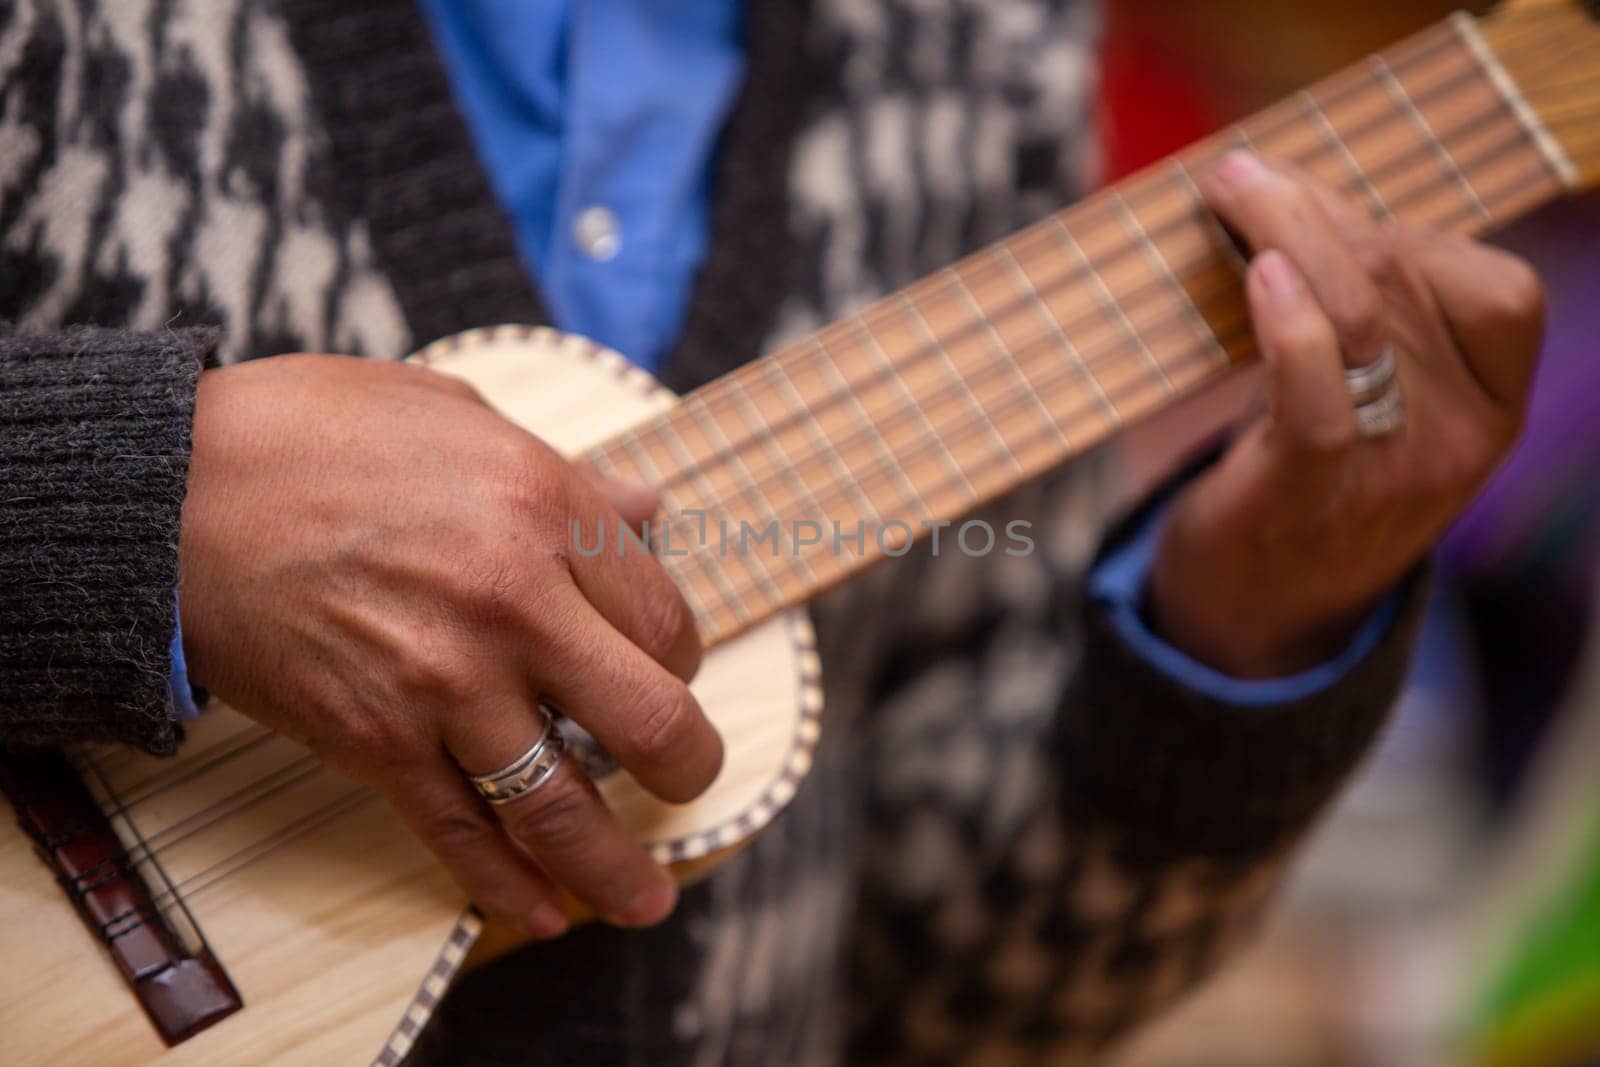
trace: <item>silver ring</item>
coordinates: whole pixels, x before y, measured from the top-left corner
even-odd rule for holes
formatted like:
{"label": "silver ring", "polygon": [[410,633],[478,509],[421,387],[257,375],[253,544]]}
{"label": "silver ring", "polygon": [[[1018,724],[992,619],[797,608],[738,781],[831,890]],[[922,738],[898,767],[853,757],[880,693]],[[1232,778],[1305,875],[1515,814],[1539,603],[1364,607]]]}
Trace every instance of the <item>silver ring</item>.
{"label": "silver ring", "polygon": [[1387,389],[1377,397],[1365,403],[1356,405],[1354,410],[1358,432],[1363,438],[1375,438],[1385,436],[1399,430],[1404,423],[1404,413],[1400,389],[1397,381],[1392,381]]}
{"label": "silver ring", "polygon": [[1380,400],[1386,395],[1395,381],[1397,362],[1395,347],[1391,344],[1387,344],[1378,358],[1365,366],[1346,369],[1344,373],[1347,387],[1353,404],[1358,408]]}
{"label": "silver ring", "polygon": [[548,710],[539,705],[538,711],[542,721],[539,737],[528,750],[500,770],[484,775],[468,775],[469,780],[477,792],[492,804],[506,804],[534,792],[548,782],[560,764],[565,748],[565,740]]}

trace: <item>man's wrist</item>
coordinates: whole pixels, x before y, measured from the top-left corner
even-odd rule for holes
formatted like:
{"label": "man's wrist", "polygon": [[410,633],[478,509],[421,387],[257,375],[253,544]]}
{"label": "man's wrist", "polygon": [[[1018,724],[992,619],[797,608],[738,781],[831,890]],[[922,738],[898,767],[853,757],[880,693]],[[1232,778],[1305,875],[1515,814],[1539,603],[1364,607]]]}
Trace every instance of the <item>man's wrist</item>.
{"label": "man's wrist", "polygon": [[1141,615],[1157,635],[1198,662],[1236,679],[1263,679],[1290,676],[1326,662],[1346,647],[1381,597],[1372,597],[1340,607],[1317,607],[1301,604],[1279,583],[1251,577],[1268,569],[1220,564],[1189,551],[1165,528],[1151,566]]}

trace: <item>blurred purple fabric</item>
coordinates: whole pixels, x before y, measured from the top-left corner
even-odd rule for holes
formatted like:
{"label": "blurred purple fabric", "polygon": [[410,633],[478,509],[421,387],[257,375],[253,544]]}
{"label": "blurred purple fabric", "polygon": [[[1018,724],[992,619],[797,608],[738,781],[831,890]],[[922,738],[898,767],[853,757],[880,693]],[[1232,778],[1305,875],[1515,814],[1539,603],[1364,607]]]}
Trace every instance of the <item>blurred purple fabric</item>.
{"label": "blurred purple fabric", "polygon": [[1600,235],[1600,195],[1558,204],[1532,217],[1499,238],[1498,242],[1530,259],[1545,275],[1549,299],[1549,331],[1535,382],[1524,438],[1474,506],[1460,519],[1445,541],[1442,555],[1446,568],[1470,575],[1527,564],[1529,555],[1560,555],[1559,566],[1575,579],[1587,582],[1600,558],[1600,531],[1595,530],[1600,479]]}

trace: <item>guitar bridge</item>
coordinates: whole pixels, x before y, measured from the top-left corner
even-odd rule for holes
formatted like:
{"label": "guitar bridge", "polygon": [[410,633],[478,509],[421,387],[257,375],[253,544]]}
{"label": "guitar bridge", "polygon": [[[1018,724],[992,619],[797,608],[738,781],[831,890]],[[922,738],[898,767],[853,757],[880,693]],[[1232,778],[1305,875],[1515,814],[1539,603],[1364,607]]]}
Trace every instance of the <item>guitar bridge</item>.
{"label": "guitar bridge", "polygon": [[12,801],[19,822],[86,925],[107,950],[165,1044],[177,1044],[242,1008],[243,1001],[233,982],[207,946],[176,893],[171,906],[163,908],[102,807],[66,757],[53,749],[0,749],[0,790]]}

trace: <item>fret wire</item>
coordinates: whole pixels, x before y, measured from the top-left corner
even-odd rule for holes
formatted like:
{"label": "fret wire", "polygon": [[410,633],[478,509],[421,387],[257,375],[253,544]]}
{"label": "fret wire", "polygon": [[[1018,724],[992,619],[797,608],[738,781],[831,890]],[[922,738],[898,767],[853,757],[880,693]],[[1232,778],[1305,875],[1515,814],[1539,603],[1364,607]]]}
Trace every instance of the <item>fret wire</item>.
{"label": "fret wire", "polygon": [[[814,515],[820,519],[824,513],[824,508],[804,478],[800,477],[796,464],[775,434],[757,434],[767,461],[773,464],[773,473],[782,478],[787,478],[795,495],[795,501],[803,497]],[[739,382],[731,382],[730,387],[736,397],[740,418],[755,430],[752,415],[757,422],[765,422],[760,411],[755,410],[755,405]],[[725,447],[733,451],[733,444],[725,439]],[[806,562],[806,571],[811,572],[811,564]]]}
{"label": "fret wire", "polygon": [[1499,59],[1484,39],[1474,19],[1463,11],[1450,18],[1452,25],[1496,90],[1502,102],[1552,168],[1555,177],[1569,188],[1577,188],[1580,183],[1577,168],[1531,107],[1520,89],[1510,77]]}
{"label": "fret wire", "polygon": [[[1471,218],[1475,217],[1469,206],[1464,206],[1459,209],[1446,221],[1453,225],[1461,220],[1465,212],[1465,218],[1470,220]],[[1188,359],[1192,358],[1203,349],[1203,345],[1195,345],[1190,348],[1188,353],[1178,365],[1185,366]],[[879,470],[864,472],[863,478],[871,478],[885,476],[885,472],[880,469]],[[1522,182],[1507,191],[1507,195],[1513,195],[1521,188],[1526,185],[1526,182]],[[1534,174],[1529,176],[1531,178],[1537,178],[1544,173],[1544,165],[1540,162],[1538,171]],[[1091,426],[1090,433],[1086,435],[1085,440],[1092,439],[1093,429]],[[1200,383],[1198,380],[1191,388],[1197,388]],[[1138,387],[1137,383],[1134,383],[1132,387],[1136,392]],[[1213,373],[1223,373],[1213,367]],[[864,559],[861,561],[863,566],[868,560]],[[1087,414],[1086,408],[1080,413]],[[1071,424],[1069,421],[1069,428]]]}
{"label": "fret wire", "polygon": [[903,467],[899,467],[886,441],[848,382],[839,371],[831,356],[824,347],[820,337],[814,336],[811,341],[821,358],[818,365],[836,380],[836,387],[842,389],[847,401],[857,411],[861,424],[871,429],[870,435],[880,451],[900,472],[900,477],[909,496],[917,500],[919,507],[927,514],[933,513]]}
{"label": "fret wire", "polygon": [[[219,884],[265,856],[361,804],[375,795],[365,788],[360,788],[340,797],[243,850],[254,853],[229,870],[223,871],[196,888],[194,883],[222,864],[217,864],[183,881],[182,891],[192,897]],[[169,890],[158,895],[155,903],[162,911],[183,907],[184,897],[179,895],[179,886],[166,879]],[[1537,181],[1541,175],[1548,179],[1545,164],[1541,161],[1536,171],[1524,179],[1512,182],[1502,195],[1513,199],[1532,181]],[[107,784],[104,788],[115,805],[115,794]],[[225,864],[243,853],[237,852],[221,861]],[[1460,214],[1460,210],[1446,222],[1452,225]],[[151,859],[158,869],[160,861]]]}
{"label": "fret wire", "polygon": [[[812,439],[814,445],[826,458],[832,467],[836,482],[841,485],[854,486],[854,477],[845,465],[838,451],[832,447],[815,418],[809,415],[806,402],[791,378],[775,361],[762,361],[769,384],[788,393],[792,397],[796,410],[802,413],[798,421]],[[878,525],[882,524],[882,517],[873,501],[856,486],[854,492],[857,497],[858,513],[863,519],[870,517]],[[876,428],[868,424],[867,429],[872,436],[878,436]],[[888,453],[879,436],[879,450]]]}
{"label": "fret wire", "polygon": [[[920,309],[902,293],[898,299],[907,320],[914,323],[933,348],[944,368],[946,380],[955,385],[975,419],[987,428],[989,435],[1010,463],[1014,470],[1020,472],[1023,466],[1006,442],[997,425],[988,415],[972,392],[969,379],[955,364],[947,349],[937,336]],[[924,415],[924,421],[932,429],[931,424]],[[1001,357],[1010,360],[1002,351]]]}
{"label": "fret wire", "polygon": [[[1218,244],[1243,267],[1243,259],[1215,218],[1207,211],[1201,215],[1224,239]],[[1429,43],[1424,50],[1420,42],[1416,42],[1417,54],[1406,58],[1401,65],[1422,58],[1431,57],[1444,44],[1453,42],[1454,38],[1447,37]],[[1372,173],[1374,178],[1398,165],[1408,162],[1417,153],[1428,154],[1427,146],[1418,145]],[[1346,136],[1346,140],[1351,141],[1373,131],[1387,128],[1388,119],[1377,119],[1364,125]],[[1465,76],[1480,75],[1479,71],[1469,62],[1464,73],[1433,91],[1440,95],[1454,88]],[[785,352],[781,351],[768,358],[773,363],[779,365],[796,360],[800,345]],[[1181,176],[1188,185],[1195,199],[1199,200],[1198,190],[1194,188],[1192,179],[1180,158],[1173,160],[1182,172]],[[1286,115],[1275,121],[1263,135],[1279,132],[1291,123]],[[1371,88],[1364,84],[1360,86],[1347,86],[1335,92],[1329,102],[1337,100],[1358,88]],[[1147,180],[1143,189],[1137,186],[1129,190],[1129,196],[1137,195],[1151,188],[1158,187],[1159,183]],[[1249,135],[1241,129],[1236,132],[1245,142],[1249,143]],[[746,371],[742,368],[728,375],[735,380]],[[1256,118],[1270,117],[1270,111]],[[1196,149],[1204,149],[1206,143],[1202,142]],[[1221,152],[1215,152],[1210,158],[1215,158]],[[1091,204],[1083,206],[1088,209],[1094,208]],[[767,360],[755,362],[765,364]],[[1121,257],[1112,257],[1114,261]]]}
{"label": "fret wire", "polygon": [[[685,574],[685,580],[677,583],[695,618],[708,623],[712,614],[712,610],[691,577]],[[638,438],[633,435],[625,435],[618,439],[619,445],[641,475],[645,475],[645,464],[641,463],[634,445]],[[590,456],[589,461],[597,467],[602,463],[610,469],[610,475],[618,475],[622,473],[608,454],[598,451]],[[656,471],[656,490],[661,496],[662,504],[666,504],[667,492],[667,482],[661,478],[661,470],[653,462],[649,462],[650,470]],[[716,575],[702,564],[701,571],[714,585],[718,584]]]}
{"label": "fret wire", "polygon": [[1373,55],[1368,62],[1395,102],[1422,135],[1425,142],[1432,146],[1441,165],[1450,174],[1469,204],[1473,206],[1485,223],[1492,218],[1468,180],[1402,84],[1380,55]]}
{"label": "fret wire", "polygon": [[1198,215],[1213,238],[1212,245],[1222,250],[1238,275],[1242,277],[1250,265],[1236,242],[1213,212],[1205,205],[1204,198],[1188,167],[1180,157],[1174,157],[1173,162],[1179,178],[1187,190],[1193,206],[1198,207]]}
{"label": "fret wire", "polygon": [[[1140,292],[1148,292],[1153,291],[1159,287],[1152,283],[1138,287],[1134,295],[1136,295]],[[1089,380],[1098,386],[1098,382],[1093,378],[1092,373],[1089,377]],[[1163,322],[1158,325],[1164,327],[1170,324],[1170,322]],[[1216,294],[1207,294],[1205,299],[1209,299]],[[1061,330],[1061,325],[1056,323],[1056,330],[1059,331]],[[1425,189],[1424,190],[1420,190],[1416,191],[1420,194],[1428,191]],[[1437,182],[1433,188],[1439,188]],[[1050,322],[1054,320],[1047,318],[1046,321]],[[1087,321],[1089,316],[1085,316],[1087,317],[1082,321]],[[1004,245],[998,247],[1004,248]],[[825,448],[821,449],[825,451]],[[1070,344],[1070,339],[1068,343]]]}
{"label": "fret wire", "polygon": [[[1078,345],[1071,340],[1062,325],[1044,303],[1042,297],[1027,274],[1022,269],[1008,245],[1003,242],[997,245],[997,250],[1013,280],[1023,294],[1025,302],[1035,311],[1035,315],[1045,327],[1047,336],[1053,333],[1065,347],[1080,380],[1091,386],[1099,401],[1102,411],[1114,425],[1121,425],[1121,417],[1098,380],[1091,371]],[[1056,422],[1056,416],[1051,412],[1051,422]],[[1058,430],[1065,440],[1064,430]]]}
{"label": "fret wire", "polygon": [[1312,91],[1308,88],[1296,95],[1303,103],[1308,116],[1318,128],[1325,143],[1332,149],[1363,193],[1376,216],[1387,222],[1392,222],[1394,217],[1381,194],[1367,175],[1350,147],[1339,134],[1330,117],[1317,101]]}
{"label": "fret wire", "polygon": [[[1187,173],[1183,173],[1185,174],[1182,174],[1182,178],[1186,178],[1187,180]],[[1136,192],[1142,192],[1142,190],[1137,189],[1133,191]],[[1192,181],[1189,181],[1190,187],[1192,187]],[[1181,163],[1181,160],[1179,160],[1179,163]]]}
{"label": "fret wire", "polygon": [[[970,286],[960,274],[952,268],[947,268],[941,273],[950,277],[959,296],[970,309],[974,322],[978,323],[996,363],[1005,366],[1024,387],[1032,389],[1032,381],[1019,361],[1008,349],[993,323],[988,317]],[[1054,432],[1063,447],[1071,447],[1071,443],[1038,393],[1033,391],[1036,413],[1042,422]],[[999,250],[993,259],[1010,258],[1010,253],[1002,241],[995,247]],[[1008,276],[1014,287],[1016,281],[1014,276]]]}
{"label": "fret wire", "polygon": [[1125,230],[1144,251],[1146,260],[1156,274],[1167,281],[1181,305],[1181,311],[1199,331],[1202,338],[1209,340],[1224,366],[1231,364],[1231,359],[1200,312],[1165,257],[1122,195],[1113,188],[1108,194],[1120,210]]}
{"label": "fret wire", "polygon": [[[737,469],[735,479],[740,485],[740,500],[754,495],[760,499],[761,507],[757,509],[777,520],[779,517],[766,494],[761,491],[740,450],[733,448],[722,428],[719,420],[702,399],[692,395],[684,400],[684,407],[691,409],[697,423],[710,441],[712,429],[721,440],[722,445],[719,451],[727,451]],[[763,444],[775,447],[780,451],[778,456],[769,455],[778,471],[787,471],[797,492],[797,500],[802,494],[815,505],[815,500],[803,480],[794,475],[792,462],[782,453],[781,446],[773,435],[763,435]],[[806,582],[815,583],[816,577],[809,563],[796,551],[793,555],[804,565]],[[709,513],[714,496],[707,494],[706,509]],[[780,544],[782,530],[780,521]]]}
{"label": "fret wire", "polygon": [[[894,361],[890,359],[875,336],[859,316],[851,316],[850,322],[857,336],[865,340],[865,347],[885,371],[884,380],[899,394],[905,409],[914,412],[914,417],[920,422],[930,439],[940,441],[940,435],[907,386]],[[979,495],[966,476],[959,461],[947,447],[941,447],[942,462],[972,500]],[[942,355],[942,348],[936,342],[933,348],[933,354],[936,359]]]}
{"label": "fret wire", "polygon": [[1115,320],[1121,329],[1134,344],[1137,352],[1146,366],[1156,374],[1165,391],[1170,395],[1174,392],[1174,386],[1159,362],[1143,341],[1122,307],[1097,269],[1084,251],[1069,227],[1057,216],[1052,216],[1052,233],[1072,251],[1081,263],[1084,275],[1089,281],[1103,310]]}
{"label": "fret wire", "polygon": [[[1431,31],[1403,42],[1388,51],[1399,69],[1430,59],[1447,45],[1457,42],[1455,37],[1443,31],[1442,27],[1434,27]],[[1260,136],[1267,136],[1279,132],[1296,121],[1296,116],[1289,114],[1279,114]],[[1366,83],[1355,83],[1340,88],[1327,100],[1329,104],[1337,102],[1347,94],[1371,88]],[[1388,120],[1379,119],[1347,135],[1348,140],[1385,128]],[[775,353],[771,358],[780,362],[797,360],[802,357],[801,346],[795,346],[788,350]],[[1253,118],[1251,122],[1272,117],[1277,108],[1271,108]],[[1435,90],[1442,93],[1453,87],[1459,79],[1455,79],[1449,84]],[[1238,135],[1248,145],[1250,135],[1239,129]],[[843,323],[833,323],[823,331],[843,328]],[[1476,73],[1469,62],[1467,74]],[[743,372],[742,368],[730,373],[737,375]],[[1212,140],[1220,139],[1223,135],[1219,133]]]}
{"label": "fret wire", "polygon": [[[826,443],[826,439],[818,437],[813,433],[814,442],[817,446],[819,451],[829,455],[830,459],[834,460],[837,468],[837,457],[828,453],[828,447]],[[1088,370],[1086,365],[1083,370],[1089,380],[1098,390],[1098,382]],[[1158,287],[1153,284],[1149,284],[1138,287],[1138,291],[1142,292],[1149,291],[1153,291]],[[798,403],[795,410],[801,410],[800,405],[804,405],[804,401],[799,400],[798,394],[795,394],[795,398]],[[1061,324],[1057,323],[1054,328],[1057,332],[1061,332],[1062,328]],[[1046,323],[1053,323],[1054,321],[1046,312]],[[1168,320],[1158,324],[1163,327],[1171,324]],[[1211,299],[1215,294],[1206,294],[1205,299]],[[1113,408],[1112,415],[1114,419],[1118,417]],[[1079,360],[1085,362],[1083,358],[1080,353]],[[1419,194],[1428,190],[1418,190]],[[1089,316],[1086,316],[1084,321],[1087,321]],[[1070,339],[1068,339],[1069,347],[1071,344]],[[776,362],[772,365],[776,368]],[[998,247],[1004,249],[1003,245]],[[1437,182],[1434,188],[1438,187]],[[1197,195],[1197,192],[1191,195]],[[1009,255],[1009,249],[1006,250]],[[1192,183],[1190,187],[1192,190]]]}
{"label": "fret wire", "polygon": [[[893,478],[895,471],[885,468],[884,464],[877,467],[859,472],[857,476],[861,483],[865,484],[876,478]],[[1204,344],[1195,344],[1186,349],[1186,353],[1179,361],[1178,365],[1186,368],[1204,349]],[[1026,402],[1026,398],[1020,395],[1020,390],[1007,398],[1006,408]],[[1445,221],[1451,225],[1460,220],[1462,211],[1466,212],[1467,218],[1471,219],[1472,213],[1467,208],[1463,207],[1453,216]],[[1126,350],[1125,343],[1103,354],[1102,358],[1113,357]],[[1076,409],[1070,414],[1075,418],[1080,415],[1087,415],[1089,408],[1087,405]],[[1140,385],[1136,382],[1131,385],[1130,391],[1136,394]],[[1506,191],[1506,195],[1515,195],[1520,185]],[[1067,373],[1066,369],[1059,366],[1055,369],[1061,373]],[[964,427],[962,433],[972,432],[972,427]],[[1213,364],[1212,373],[1221,373]],[[1248,323],[1242,325],[1248,335]],[[1093,426],[1090,433],[1092,437]],[[1537,177],[1537,171],[1534,176]]]}
{"label": "fret wire", "polygon": [[[673,455],[674,462],[689,473],[691,482],[699,491],[703,500],[708,502],[717,499],[718,495],[694,462],[669,418],[661,421],[656,428],[656,435]],[[767,572],[765,566],[752,564],[757,557],[741,553],[741,564],[756,577],[758,585],[773,603],[781,602],[783,595]],[[687,550],[691,554],[707,551],[707,545],[700,544]],[[722,569],[720,563],[708,565],[701,563],[702,569]],[[757,504],[755,518],[761,518],[762,507]],[[760,502],[764,504],[766,497],[758,491]],[[776,519],[776,513],[768,509],[767,513]],[[675,523],[671,523],[672,528],[677,528]]]}

